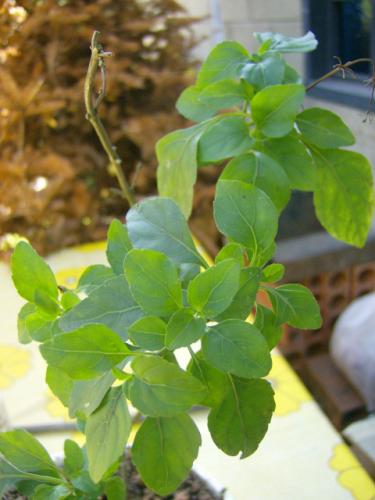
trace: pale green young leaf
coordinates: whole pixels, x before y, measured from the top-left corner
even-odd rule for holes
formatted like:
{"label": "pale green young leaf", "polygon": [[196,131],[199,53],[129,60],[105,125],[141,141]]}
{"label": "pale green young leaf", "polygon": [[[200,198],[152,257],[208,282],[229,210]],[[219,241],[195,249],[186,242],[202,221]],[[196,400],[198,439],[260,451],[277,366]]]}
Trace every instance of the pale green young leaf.
{"label": "pale green young leaf", "polygon": [[229,162],[223,171],[220,177],[221,180],[237,180],[254,185],[265,192],[274,204],[276,208],[280,211],[286,206],[290,198],[290,182],[282,167],[270,157],[260,152],[252,151],[252,152],[236,157]]}
{"label": "pale green young leaf", "polygon": [[157,197],[151,197],[136,204],[127,212],[127,227],[129,232],[129,236],[135,248],[155,250],[165,253],[177,266],[186,263],[201,265],[206,265],[195,246],[189,229],[185,219],[180,209],[173,200],[167,198]]}
{"label": "pale green young leaf", "polygon": [[201,338],[205,331],[206,322],[201,318],[196,318],[188,310],[182,310],[175,313],[170,319],[167,325],[167,331],[165,339],[165,344],[168,349],[173,350],[183,347],[189,346]]}
{"label": "pale green young leaf", "polygon": [[44,292],[51,300],[56,301],[58,296],[58,290],[55,277],[51,269],[48,265],[27,242],[21,241],[17,245],[13,253],[11,261],[12,278],[18,292],[22,297],[31,302],[35,302],[35,295],[37,291]]}
{"label": "pale green young leaf", "polygon": [[62,308],[66,311],[71,309],[79,303],[81,299],[79,297],[76,293],[70,290],[65,291],[61,296],[61,304]]}
{"label": "pale green young leaf", "polygon": [[8,463],[23,473],[32,473],[56,478],[60,477],[58,470],[45,448],[39,443],[33,435],[26,431],[21,429],[0,433],[0,453]]}
{"label": "pale green young leaf", "polygon": [[77,474],[84,466],[84,455],[82,450],[78,444],[74,441],[70,439],[66,439],[64,443],[64,472],[68,477]]}
{"label": "pale green young leaf", "polygon": [[125,341],[128,337],[128,326],[141,317],[143,313],[140,307],[134,300],[123,274],[107,281],[102,285],[94,289],[88,297],[64,314],[60,319],[59,324],[63,331],[68,332],[86,325],[95,324],[103,324],[119,335]]}
{"label": "pale green young leaf", "polygon": [[268,55],[257,62],[252,61],[247,63],[241,70],[241,78],[244,79],[258,90],[271,85],[281,84],[283,82],[285,71],[285,62],[279,55]]}
{"label": "pale green young leaf", "polygon": [[285,268],[282,264],[278,263],[272,263],[266,267],[262,270],[261,279],[261,281],[266,282],[275,282],[281,280],[283,277],[285,272]]}
{"label": "pale green young leaf", "polygon": [[367,159],[359,153],[343,150],[319,150],[314,148],[313,152],[317,170],[317,184],[314,194],[314,203],[318,219],[328,232],[336,238],[361,248],[365,243],[371,223],[374,206],[374,191],[371,165]]}
{"label": "pale green young leaf", "polygon": [[243,85],[238,81],[231,79],[224,79],[216,82],[204,88],[201,92],[198,99],[201,104],[209,106],[216,111],[227,108],[242,104],[247,98],[247,94]]}
{"label": "pale green young leaf", "polygon": [[305,87],[300,84],[289,84],[285,85],[274,85],[263,89],[256,94],[252,101],[252,114],[254,121],[258,128],[265,136],[273,138],[282,137],[286,135],[292,130],[296,116],[303,102],[305,95]]}
{"label": "pale green young leaf", "polygon": [[216,190],[216,195],[214,203],[214,215],[217,227],[222,233],[251,250],[255,256],[261,253],[272,244],[277,232],[278,216],[277,210],[271,200],[263,191],[252,185],[236,180],[223,180],[218,182]]}
{"label": "pale green young leaf", "polygon": [[198,74],[197,84],[202,87],[224,79],[234,79],[238,78],[242,67],[245,63],[249,61],[249,53],[242,45],[234,41],[225,41],[218,44],[210,53],[203,64]]}
{"label": "pale green young leaf", "polygon": [[[196,276],[200,273],[200,266],[196,264],[181,264],[179,267],[179,277],[181,281],[182,287],[184,289],[186,289],[190,281]],[[206,266],[203,267],[207,267],[207,264]]]}
{"label": "pale green young leaf", "polygon": [[285,70],[284,79],[282,83],[287,84],[302,84],[303,82],[301,75],[291,66],[287,64],[285,64]]}
{"label": "pale green young leaf", "polygon": [[25,328],[32,340],[39,342],[44,342],[52,337],[54,333],[59,333],[58,321],[54,319],[49,319],[42,316],[38,311],[28,315],[24,322]]}
{"label": "pale green young leaf", "polygon": [[132,247],[128,234],[127,229],[119,220],[115,219],[111,223],[108,230],[106,255],[111,267],[115,274],[123,274],[123,262],[125,257],[127,253]]}
{"label": "pale green young leaf", "polygon": [[123,387],[119,386],[110,389],[99,408],[87,418],[85,430],[88,461],[88,467],[90,476],[95,483],[99,482],[115,461],[124,453],[126,444],[130,433],[132,421],[128,409]]}
{"label": "pale green young leaf", "polygon": [[215,263],[218,264],[218,263],[228,259],[232,259],[236,261],[241,267],[244,265],[244,251],[241,245],[237,243],[231,242],[223,247],[218,253],[215,258]]}
{"label": "pale green young leaf", "polygon": [[275,406],[272,387],[266,380],[246,380],[235,377],[229,376],[229,388],[224,398],[220,404],[212,409],[208,417],[208,427],[215,444],[228,455],[234,456],[241,452],[241,458],[245,458],[255,452],[267,431]]}
{"label": "pale green young leaf", "polygon": [[146,418],[136,435],[132,449],[132,458],[143,480],[150,489],[162,496],[172,493],[187,476],[197,455],[201,440],[200,434],[192,418],[184,413],[170,418]]}
{"label": "pale green young leaf", "polygon": [[304,35],[299,37],[292,37],[278,33],[266,32],[261,32],[253,33],[258,42],[262,44],[269,42],[267,49],[268,52],[285,53],[289,53],[293,52],[302,53],[309,52],[316,49],[318,42],[313,33],[310,31]]}
{"label": "pale green young leaf", "polygon": [[110,370],[99,377],[91,380],[83,380],[75,381],[72,390],[69,403],[69,416],[73,418],[82,413],[83,415],[88,416],[98,408],[102,401],[115,379],[115,378]]}
{"label": "pale green young leaf", "polygon": [[144,349],[151,350],[158,350],[163,349],[166,335],[166,325],[163,320],[156,316],[147,316],[138,320],[129,327],[129,337],[136,345]]}
{"label": "pale green young leaf", "polygon": [[198,164],[201,165],[219,162],[223,160],[243,153],[249,150],[255,141],[249,136],[249,127],[244,116],[240,115],[230,116],[222,115],[209,126],[207,126],[199,141],[198,150]]}
{"label": "pale green young leaf", "polygon": [[239,288],[227,309],[217,316],[216,320],[221,321],[227,319],[239,319],[243,320],[247,319],[250,314],[255,302],[256,296],[259,286],[260,277],[258,268],[242,268],[240,274]]}
{"label": "pale green young leaf", "polygon": [[271,301],[273,310],[276,316],[276,320],[278,325],[286,323],[296,328],[307,329],[316,329],[321,327],[322,321],[319,306],[315,298],[309,289],[299,284],[286,284],[273,288],[267,287],[266,290]]}
{"label": "pale green young leaf", "polygon": [[313,191],[315,186],[316,176],[316,168],[311,156],[306,148],[295,133],[293,133],[279,139],[272,139],[256,144],[256,148],[274,159],[284,170],[289,179],[291,188],[306,191]]}
{"label": "pale green young leaf", "polygon": [[78,282],[77,291],[84,292],[89,295],[93,290],[102,285],[109,280],[114,278],[115,274],[113,273],[112,269],[106,266],[97,264],[99,265],[92,265],[86,268],[86,269],[82,274]]}
{"label": "pale green young leaf", "polygon": [[70,399],[74,384],[74,382],[64,371],[52,366],[48,366],[46,373],[46,382],[52,392],[61,402],[65,407],[68,407]]}
{"label": "pale green young leaf", "polygon": [[202,124],[181,130],[178,130],[167,135],[160,139],[156,145],[156,153],[159,164],[157,172],[157,177],[158,191],[161,196],[173,199],[181,209],[185,217],[188,218],[192,209],[193,187],[195,183],[197,174],[197,154],[198,142],[205,128]]}
{"label": "pale green young leaf", "polygon": [[274,313],[268,308],[257,303],[256,315],[254,324],[262,334],[265,338],[268,344],[270,350],[272,350],[278,343],[282,335],[282,327],[278,324],[277,319]]}
{"label": "pale green young leaf", "polygon": [[71,333],[61,334],[46,342],[39,347],[42,355],[49,365],[59,368],[64,371],[73,379],[88,379],[96,377],[109,370],[132,353],[123,343],[118,335],[105,326],[100,324],[93,324],[84,326]]}
{"label": "pale green young leaf", "polygon": [[189,284],[187,292],[187,297],[190,304],[195,310],[208,318],[214,318],[228,307],[239,288],[240,266],[234,259],[228,259],[218,263],[196,276]]}
{"label": "pale green young leaf", "polygon": [[29,344],[32,340],[26,325],[26,320],[28,316],[36,312],[36,307],[33,303],[27,302],[29,303],[24,304],[20,310],[18,314],[17,325],[18,337],[18,341],[22,344]]}
{"label": "pale green young leaf", "polygon": [[228,373],[247,378],[261,377],[266,375],[271,368],[272,363],[267,344],[264,338],[256,327],[247,322],[235,319],[229,319],[210,327],[208,331],[204,336],[202,340],[202,352],[206,361],[219,370]]}
{"label": "pale green young leaf", "polygon": [[218,370],[205,361],[201,351],[195,353],[188,366],[188,371],[195,377],[200,380],[207,390],[207,394],[206,398],[202,400],[200,404],[210,407],[216,407],[221,403],[228,388],[228,378],[226,374]]}
{"label": "pale green young leaf", "polygon": [[346,146],[352,146],[355,142],[355,137],[347,126],[339,116],[328,110],[316,107],[304,110],[297,115],[296,122],[303,138],[314,145],[324,149],[335,148]]}
{"label": "pale green young leaf", "polygon": [[181,284],[178,277],[177,269],[169,258],[164,254],[158,251],[150,250],[133,249],[126,256],[124,263],[125,274],[129,284],[131,292],[134,298],[143,309],[151,315],[163,316],[167,316],[173,313],[182,307],[182,291]]}
{"label": "pale green young leaf", "polygon": [[177,101],[176,107],[180,114],[189,119],[196,122],[200,122],[205,120],[209,118],[215,114],[216,110],[206,103],[204,103],[199,100],[201,93],[204,88],[195,85],[188,87],[182,92]]}
{"label": "pale green young leaf", "polygon": [[134,377],[131,381],[127,382],[128,392],[128,397],[133,405],[145,415],[156,417],[162,416],[170,417],[187,410],[193,405],[199,403],[206,395],[206,390],[200,381],[174,364],[167,361],[157,356],[138,356],[132,363],[132,368],[134,373]]}

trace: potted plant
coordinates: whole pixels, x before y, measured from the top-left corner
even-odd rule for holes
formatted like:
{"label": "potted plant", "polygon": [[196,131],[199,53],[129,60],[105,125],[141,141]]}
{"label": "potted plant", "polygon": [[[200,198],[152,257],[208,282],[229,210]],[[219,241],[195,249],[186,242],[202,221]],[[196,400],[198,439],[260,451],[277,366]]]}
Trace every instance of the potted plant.
{"label": "potted plant", "polygon": [[[157,143],[159,196],[136,202],[119,167],[120,161],[98,116],[97,107],[105,91],[94,102],[92,95],[94,78],[106,55],[93,35],[92,54],[85,90],[87,112],[119,177],[123,193],[131,205],[125,225],[116,220],[109,226],[107,252],[109,266],[97,265],[87,267],[74,291],[60,288],[50,268],[25,241],[18,244],[12,256],[12,277],[19,294],[27,301],[18,315],[19,342],[40,342],[40,351],[47,363],[46,383],[74,417],[87,440],[83,450],[71,440],[66,440],[64,466],[59,469],[45,450],[31,434],[19,429],[0,434],[0,492],[14,486],[34,499],[93,498],[124,499],[126,486],[117,471],[132,427],[128,401],[143,418],[135,437],[130,455],[145,484],[159,495],[171,494],[189,473],[202,440],[189,411],[194,404],[209,407],[208,427],[215,444],[228,455],[247,457],[254,453],[265,434],[274,409],[273,388],[265,378],[271,369],[271,349],[278,343],[285,322],[297,328],[319,328],[322,323],[318,305],[310,291],[299,284],[274,285],[283,275],[283,265],[269,262],[274,253],[279,214],[288,202],[292,188],[313,192],[317,215],[323,226],[334,236],[359,247],[364,244],[371,219],[374,201],[371,167],[366,157],[343,148],[354,143],[353,134],[338,116],[323,108],[301,109],[306,90],[297,72],[284,61],[283,53],[312,51],[318,44],[311,33],[297,39],[270,33],[255,34],[260,44],[258,53],[250,55],[238,42],[226,41],[215,47],[201,67],[196,84],[184,91],[176,105],[181,113],[198,124],[169,134]],[[195,246],[186,221],[190,213],[197,167],[230,159],[217,182],[214,210],[216,225],[227,241],[210,268]],[[191,361],[185,370],[179,365],[174,352],[182,347],[189,351]],[[256,303],[258,289],[268,294],[272,308]],[[245,321],[253,311],[254,323]]]}

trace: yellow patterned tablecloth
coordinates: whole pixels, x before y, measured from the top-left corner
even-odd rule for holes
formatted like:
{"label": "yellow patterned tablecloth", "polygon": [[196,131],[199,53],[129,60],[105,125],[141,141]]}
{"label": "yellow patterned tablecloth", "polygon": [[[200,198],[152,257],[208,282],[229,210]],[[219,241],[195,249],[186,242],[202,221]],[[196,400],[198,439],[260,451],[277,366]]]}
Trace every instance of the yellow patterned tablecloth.
{"label": "yellow patterned tablecloth", "polygon": [[[224,456],[214,445],[209,437],[204,411],[194,416],[202,434],[203,444],[196,464],[199,470],[227,488],[234,500],[368,500],[375,499],[375,485],[343,442],[340,436],[333,428],[289,365],[279,353],[275,352],[273,356],[273,367],[270,377],[276,392],[276,413],[272,420],[268,434],[255,454],[246,460]],[[0,263],[0,307],[1,323],[0,346],[0,394],[5,404],[12,427],[67,421],[67,412],[49,391],[44,381],[45,364],[34,343],[23,347],[17,343],[16,323],[17,313],[23,302],[18,296],[12,284],[8,266]],[[49,257],[48,262],[57,274],[59,284],[67,286],[74,285],[85,267],[91,264],[105,263],[104,243],[89,244],[59,252]],[[41,435],[42,441],[51,452],[59,452],[66,434]]]}

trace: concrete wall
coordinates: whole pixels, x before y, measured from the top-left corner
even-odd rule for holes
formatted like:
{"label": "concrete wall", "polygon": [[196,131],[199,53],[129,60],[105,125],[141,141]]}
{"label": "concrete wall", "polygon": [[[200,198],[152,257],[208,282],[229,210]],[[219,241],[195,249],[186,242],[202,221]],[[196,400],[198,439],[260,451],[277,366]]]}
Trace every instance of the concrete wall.
{"label": "concrete wall", "polygon": [[[221,39],[231,39],[239,41],[251,51],[256,49],[257,44],[252,35],[255,31],[269,31],[280,32],[288,35],[295,36],[304,34],[302,0],[179,0],[193,15],[211,15],[210,19],[199,25],[198,33],[207,35],[208,39],[199,49],[197,53],[201,58],[205,57],[212,46]],[[375,168],[375,123],[363,123],[364,112],[357,109],[335,104],[329,101],[320,101],[310,98],[306,101],[308,106],[324,106],[339,114],[351,128],[357,138],[357,143],[354,149],[366,155],[370,160]],[[303,56],[297,55],[288,55],[289,61],[302,74],[304,65]]]}

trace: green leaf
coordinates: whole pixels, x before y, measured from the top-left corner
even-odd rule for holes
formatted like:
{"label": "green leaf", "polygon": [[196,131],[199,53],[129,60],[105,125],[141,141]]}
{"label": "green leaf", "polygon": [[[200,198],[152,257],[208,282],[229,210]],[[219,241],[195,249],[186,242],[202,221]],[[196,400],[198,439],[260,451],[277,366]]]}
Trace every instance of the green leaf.
{"label": "green leaf", "polygon": [[194,354],[193,359],[189,362],[188,371],[195,377],[200,380],[207,390],[207,396],[199,403],[202,405],[214,407],[220,404],[227,390],[227,375],[215,368],[205,361],[201,351]]}
{"label": "green leaf", "polygon": [[187,294],[189,302],[194,309],[208,318],[214,318],[229,306],[239,287],[240,266],[234,259],[228,259],[213,266],[196,276],[189,284]]}
{"label": "green leaf", "polygon": [[29,302],[24,304],[18,314],[17,325],[18,337],[18,341],[22,344],[26,344],[31,343],[32,339],[26,325],[26,320],[28,316],[35,313],[36,309],[35,305]]}
{"label": "green leaf", "polygon": [[37,486],[35,490],[32,495],[31,500],[62,500],[72,498],[71,495],[72,491],[65,485],[61,484],[62,485],[52,486],[43,484],[38,486]]}
{"label": "green leaf", "polygon": [[24,324],[29,336],[35,341],[40,342],[44,342],[52,337],[54,333],[59,333],[58,323],[55,319],[51,320],[41,316],[39,312],[35,312],[28,315],[26,319]]}
{"label": "green leaf", "polygon": [[31,302],[35,302],[35,295],[37,291],[44,292],[52,300],[56,301],[58,296],[58,290],[56,280],[52,271],[45,261],[42,259],[28,243],[21,241],[17,245],[13,253],[11,261],[12,278],[18,292],[22,297]]}
{"label": "green leaf", "polygon": [[77,443],[70,439],[66,439],[64,443],[64,472],[68,477],[77,474],[84,466],[84,456],[83,452]]}
{"label": "green leaf", "polygon": [[257,152],[251,152],[235,158],[229,162],[223,171],[220,177],[221,180],[236,180],[255,185],[266,193],[280,212],[287,204],[290,198],[290,182],[282,167],[271,158],[263,153]]}
{"label": "green leaf", "polygon": [[124,453],[126,444],[131,430],[131,420],[122,386],[111,388],[99,408],[87,418],[85,431],[86,439],[86,444],[90,476],[95,483],[99,482],[114,462]]}
{"label": "green leaf", "polygon": [[225,245],[218,253],[215,258],[215,263],[218,264],[218,263],[228,259],[233,259],[242,267],[244,263],[244,250],[240,244],[231,242]]}
{"label": "green leaf", "polygon": [[99,377],[91,380],[75,381],[72,390],[69,405],[69,415],[72,419],[78,415],[76,414],[81,414],[88,416],[96,410],[102,401],[115,379],[115,378],[110,370]]}
{"label": "green leaf", "polygon": [[163,416],[169,417],[188,410],[192,405],[197,404],[205,397],[206,393],[205,389],[201,382],[174,364],[166,361],[158,356],[138,356],[132,363],[132,368],[134,372],[134,377],[131,381],[127,383],[128,389],[128,396],[133,405],[145,415],[155,417]]}
{"label": "green leaf", "polygon": [[240,104],[248,98],[243,85],[238,81],[230,79],[224,79],[216,82],[204,88],[199,95],[199,102],[214,109],[216,113],[219,109],[229,108]]}
{"label": "green leaf", "polygon": [[66,311],[71,309],[79,303],[81,299],[79,297],[76,293],[70,290],[69,290],[65,292],[64,292],[61,297],[61,305]]}
{"label": "green leaf", "polygon": [[202,352],[206,361],[219,370],[246,378],[261,377],[266,375],[271,368],[272,363],[267,344],[264,338],[256,327],[247,322],[235,319],[229,319],[210,327],[208,331],[203,338],[202,343]]}
{"label": "green leaf", "polygon": [[241,452],[241,458],[245,458],[252,454],[257,449],[267,430],[275,406],[272,387],[266,380],[245,380],[234,377],[229,377],[229,386],[225,397],[219,406],[211,410],[208,419],[208,427],[215,444],[228,455],[234,456]]}
{"label": "green leaf", "polygon": [[[183,290],[184,289],[186,289],[190,281],[196,276],[200,273],[200,266],[196,264],[182,264],[179,266],[180,274],[179,272],[179,277],[181,281]],[[206,267],[208,266],[203,266]]]}
{"label": "green leaf", "polygon": [[165,253],[177,266],[183,263],[197,264],[206,266],[206,264],[196,248],[186,221],[181,211],[174,201],[168,198],[152,197],[138,203],[129,210],[127,214],[127,227],[129,232],[129,236],[135,248],[155,250]]}
{"label": "green leaf", "polygon": [[256,316],[254,325],[255,325],[265,338],[268,344],[270,350],[272,350],[278,343],[280,339],[283,332],[282,327],[278,324],[277,319],[274,313],[269,309],[259,304],[257,304]]}
{"label": "green leaf", "polygon": [[77,291],[84,292],[87,294],[89,294],[98,287],[102,285],[109,280],[114,278],[115,276],[111,268],[103,265],[93,265],[88,267],[87,267],[79,279],[77,287]]}
{"label": "green leaf", "polygon": [[143,313],[140,307],[134,300],[123,274],[107,281],[102,285],[94,289],[89,296],[72,309],[67,312],[60,318],[59,325],[66,333],[86,325],[95,324],[103,324],[116,333],[125,341],[128,337],[128,326],[141,317]]}
{"label": "green leaf", "polygon": [[271,55],[266,57],[258,62],[249,62],[241,69],[241,77],[256,88],[258,90],[271,85],[281,84],[283,82],[285,71],[285,62],[279,55]]}
{"label": "green leaf", "polygon": [[370,163],[365,157],[358,153],[344,150],[318,150],[314,148],[313,152],[317,168],[317,185],[314,194],[314,203],[318,219],[328,232],[336,238],[359,247],[364,246],[371,223],[374,205],[374,196],[372,170]]}
{"label": "green leaf", "polygon": [[229,116],[223,115],[218,118],[212,125],[207,127],[205,131],[200,138],[198,148],[198,161],[199,165],[214,163],[219,162],[225,159],[245,152],[249,150],[255,141],[249,136],[249,127],[244,116]]}
{"label": "green leaf", "polygon": [[240,275],[239,288],[228,308],[223,311],[216,319],[220,321],[227,319],[240,319],[245,320],[249,315],[254,305],[259,285],[259,270],[256,268],[245,268],[241,270]]}
{"label": "green leaf", "polygon": [[274,85],[263,89],[256,94],[252,101],[252,113],[254,121],[263,134],[272,138],[285,136],[292,130],[297,112],[302,104],[305,96],[305,89],[303,85],[299,84],[288,84],[286,85]]}
{"label": "green leaf", "polygon": [[123,274],[123,262],[125,257],[128,252],[132,247],[128,234],[127,229],[120,221],[115,219],[111,223],[108,232],[108,240],[106,252],[107,258],[115,274]]}
{"label": "green leaf", "polygon": [[306,191],[310,191],[314,190],[316,177],[316,168],[311,156],[306,148],[298,138],[296,134],[293,133],[280,139],[274,139],[268,140],[256,145],[256,148],[273,158],[284,170],[289,179],[291,188]]}
{"label": "green leaf", "polygon": [[125,274],[129,284],[132,295],[141,307],[148,313],[152,315],[165,316],[172,314],[177,310],[182,307],[182,289],[178,277],[177,269],[168,257],[159,251],[151,250],[132,249],[126,256],[124,263]]}
{"label": "green leaf", "polygon": [[241,68],[249,59],[249,54],[245,48],[239,43],[232,41],[225,41],[218,44],[210,53],[200,69],[197,80],[198,86],[206,86],[220,80],[227,79],[234,79],[239,76]]}
{"label": "green leaf", "polygon": [[291,37],[279,33],[265,32],[253,33],[258,42],[262,44],[268,42],[267,52],[286,53],[294,52],[301,53],[309,52],[316,49],[318,43],[313,33],[309,31],[304,35],[300,37]]}
{"label": "green leaf", "polygon": [[61,401],[64,406],[68,407],[71,394],[73,388],[74,382],[66,373],[58,368],[52,366],[48,366],[46,373],[46,382],[53,394]]}
{"label": "green leaf", "polygon": [[157,172],[157,177],[158,191],[160,196],[172,198],[181,209],[186,218],[188,218],[192,209],[193,187],[195,183],[197,174],[197,150],[200,137],[204,130],[204,126],[199,124],[189,128],[173,132],[165,136],[156,143],[156,153],[159,164]]}
{"label": "green leaf", "polygon": [[160,350],[164,348],[164,344],[166,333],[166,325],[164,321],[155,316],[148,316],[138,320],[129,327],[129,337],[136,345],[144,349],[151,350]]}
{"label": "green leaf", "polygon": [[263,191],[252,185],[246,184],[244,182],[233,180],[234,181],[223,180],[218,182],[216,190],[216,195],[214,203],[214,215],[217,227],[222,233],[237,242],[252,250],[254,255],[258,255],[272,244],[277,232],[278,214],[276,208],[269,198]]}
{"label": "green leaf", "polygon": [[146,418],[136,435],[132,449],[132,458],[143,480],[150,489],[163,496],[174,492],[178,486],[187,476],[197,455],[201,440],[200,434],[191,417],[185,414],[181,414],[171,418]]}
{"label": "green leaf", "polygon": [[285,64],[285,70],[284,79],[282,83],[287,84],[302,84],[303,82],[302,78],[298,72],[291,66],[287,64]]}
{"label": "green leaf", "polygon": [[196,122],[200,122],[205,120],[209,118],[215,114],[216,110],[209,105],[200,101],[200,96],[202,91],[202,87],[195,85],[186,88],[181,94],[177,101],[176,106],[177,109],[181,115]]}
{"label": "green leaf", "polygon": [[60,478],[58,470],[48,453],[42,445],[28,432],[21,429],[0,433],[0,452],[8,463],[17,469],[19,473],[30,473],[42,475],[54,478]]}
{"label": "green leaf", "polygon": [[307,329],[316,329],[321,327],[322,321],[319,306],[311,291],[302,285],[298,284],[286,284],[273,288],[266,287],[267,293],[271,301],[273,310],[276,316],[278,325],[286,323],[296,328]]}
{"label": "green leaf", "polygon": [[126,493],[126,487],[124,482],[121,477],[117,476],[113,476],[105,481],[104,486],[104,493],[107,500],[123,500],[127,498]]}
{"label": "green leaf", "polygon": [[168,349],[173,350],[183,347],[187,347],[201,338],[205,331],[206,322],[201,318],[196,318],[188,310],[182,310],[175,313],[170,319],[167,326],[167,333],[165,339],[165,344]]}
{"label": "green leaf", "polygon": [[275,282],[281,280],[283,277],[285,272],[285,268],[282,264],[278,263],[272,263],[263,269],[261,276],[261,281],[268,282]]}
{"label": "green leaf", "polygon": [[120,362],[127,356],[132,354],[117,335],[105,326],[98,324],[94,324],[81,327],[74,332],[59,335],[40,346],[40,350],[42,355],[49,365],[59,368],[64,371],[73,379],[88,379],[96,377],[107,371]]}
{"label": "green leaf", "polygon": [[297,115],[296,121],[299,129],[303,137],[309,142],[323,149],[330,148],[338,148],[344,146],[349,146],[355,144],[355,137],[340,117],[330,111],[316,107],[307,109]]}

